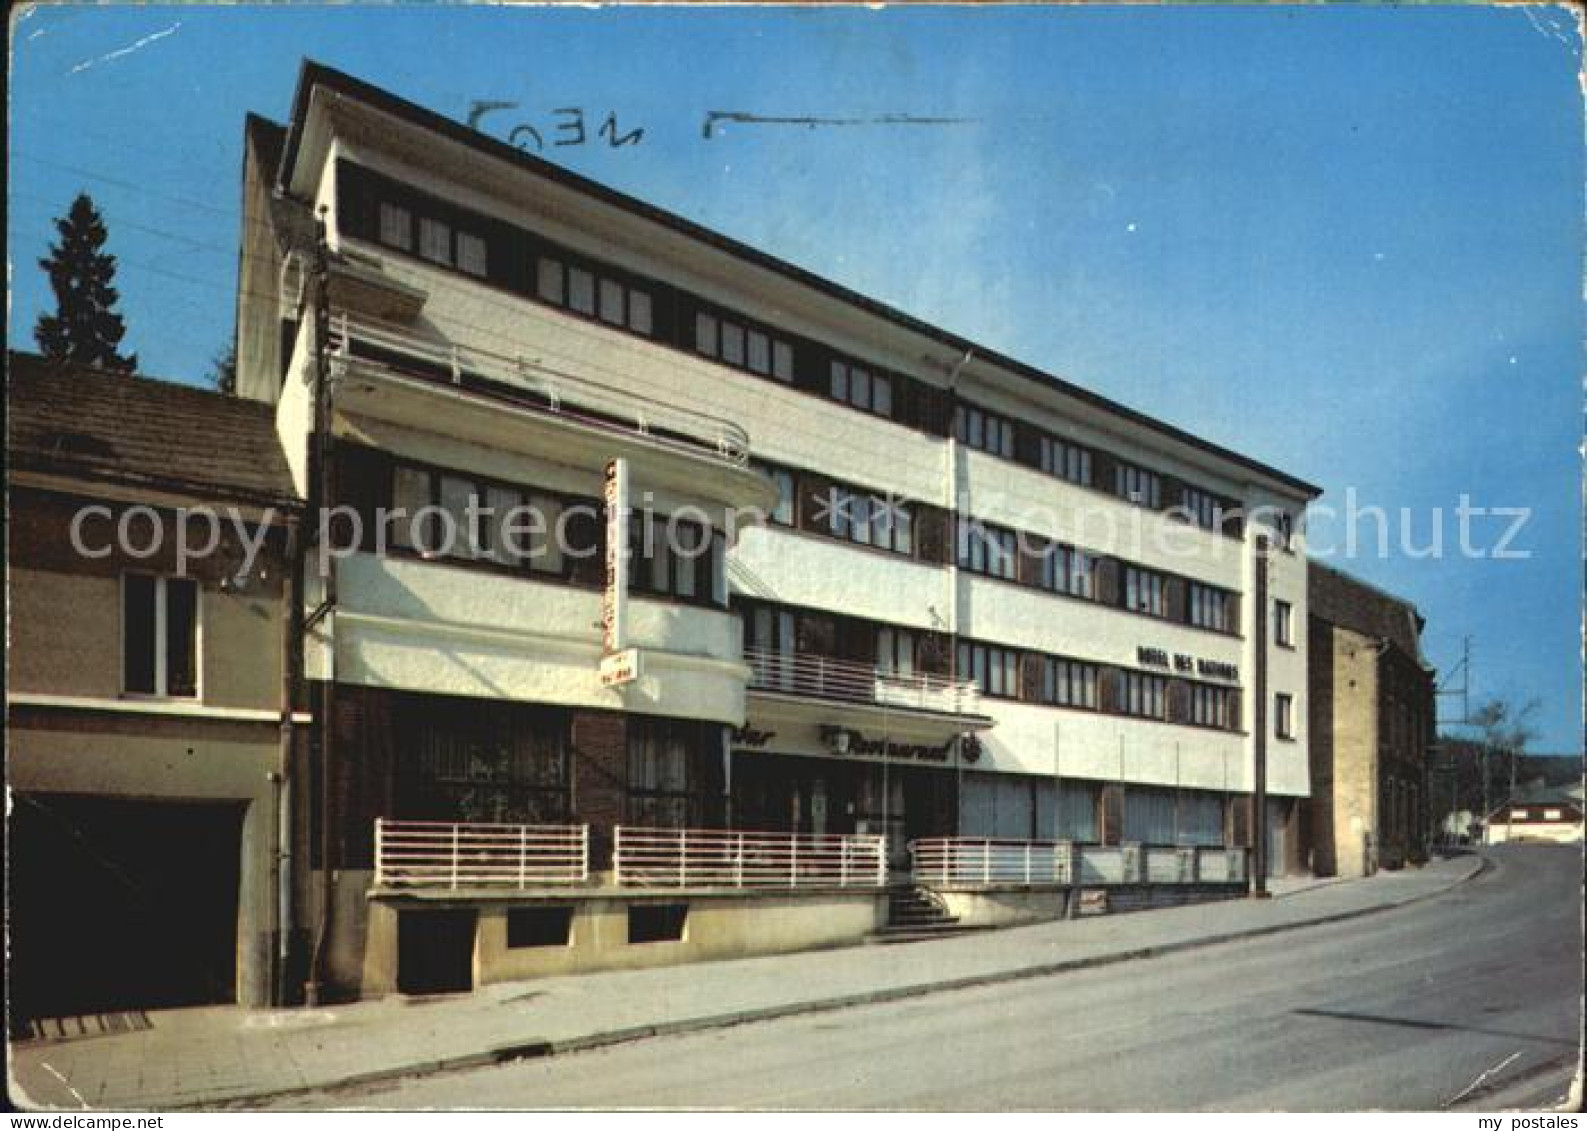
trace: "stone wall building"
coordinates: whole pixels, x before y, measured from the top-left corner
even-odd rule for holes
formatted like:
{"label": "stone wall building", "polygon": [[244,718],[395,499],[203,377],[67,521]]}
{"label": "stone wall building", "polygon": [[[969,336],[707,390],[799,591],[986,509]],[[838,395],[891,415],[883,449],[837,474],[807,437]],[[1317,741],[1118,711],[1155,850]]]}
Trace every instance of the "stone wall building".
{"label": "stone wall building", "polygon": [[1312,869],[1319,875],[1359,876],[1425,859],[1429,834],[1427,760],[1435,731],[1434,675],[1421,654],[1420,635],[1425,623],[1413,604],[1315,561],[1309,567],[1310,640],[1308,656],[1312,794],[1307,811],[1305,839]]}

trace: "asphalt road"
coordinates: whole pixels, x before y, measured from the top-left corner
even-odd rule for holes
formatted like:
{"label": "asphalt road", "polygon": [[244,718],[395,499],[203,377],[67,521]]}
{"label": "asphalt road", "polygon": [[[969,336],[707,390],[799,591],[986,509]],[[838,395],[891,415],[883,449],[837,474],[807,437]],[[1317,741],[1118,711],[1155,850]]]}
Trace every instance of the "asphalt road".
{"label": "asphalt road", "polygon": [[996,1110],[1440,1110],[1451,1104],[1541,1106],[1563,1096],[1577,1061],[1582,1025],[1581,848],[1518,844],[1490,850],[1495,868],[1451,892],[1412,906],[1341,923],[1106,968],[634,1044],[574,1055],[428,1077],[361,1092],[293,1098],[282,1107],[451,1108],[654,1108]]}

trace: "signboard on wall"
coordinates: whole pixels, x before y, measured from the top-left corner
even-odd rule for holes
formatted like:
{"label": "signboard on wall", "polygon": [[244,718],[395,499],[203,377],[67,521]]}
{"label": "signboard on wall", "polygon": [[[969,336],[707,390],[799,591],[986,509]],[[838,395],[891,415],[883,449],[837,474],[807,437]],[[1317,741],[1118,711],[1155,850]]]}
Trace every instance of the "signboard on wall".
{"label": "signboard on wall", "polygon": [[614,687],[633,682],[642,676],[642,662],[640,650],[636,648],[629,648],[621,651],[605,655],[600,659],[599,672],[600,683],[604,687]]}
{"label": "signboard on wall", "polygon": [[606,515],[606,545],[605,578],[601,619],[603,635],[603,654],[609,656],[622,651],[625,647],[629,558],[629,524],[627,519],[629,506],[629,471],[626,459],[618,458],[606,463],[603,498]]}
{"label": "signboard on wall", "polygon": [[1170,654],[1164,649],[1140,645],[1137,649],[1137,661],[1140,665],[1172,670],[1178,673],[1235,682],[1239,680],[1238,667],[1232,663],[1179,653]]}

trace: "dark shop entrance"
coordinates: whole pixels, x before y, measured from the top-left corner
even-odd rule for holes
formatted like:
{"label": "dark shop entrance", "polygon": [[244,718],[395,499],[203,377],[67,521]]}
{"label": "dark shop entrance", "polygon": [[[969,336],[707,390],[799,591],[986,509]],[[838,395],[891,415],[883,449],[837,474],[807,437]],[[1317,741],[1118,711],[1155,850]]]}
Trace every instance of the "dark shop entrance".
{"label": "dark shop entrance", "polygon": [[16,794],[10,828],[11,935],[12,961],[9,980],[13,1027],[32,1019],[236,1001],[238,897],[243,803],[156,802],[54,794]]}

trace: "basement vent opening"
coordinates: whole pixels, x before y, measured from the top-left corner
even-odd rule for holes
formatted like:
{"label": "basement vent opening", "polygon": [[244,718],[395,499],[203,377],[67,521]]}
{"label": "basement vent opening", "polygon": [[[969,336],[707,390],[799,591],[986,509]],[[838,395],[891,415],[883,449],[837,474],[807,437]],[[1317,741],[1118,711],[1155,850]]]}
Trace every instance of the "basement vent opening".
{"label": "basement vent opening", "polygon": [[687,921],[688,904],[631,904],[628,909],[628,940],[630,944],[683,940]]}

